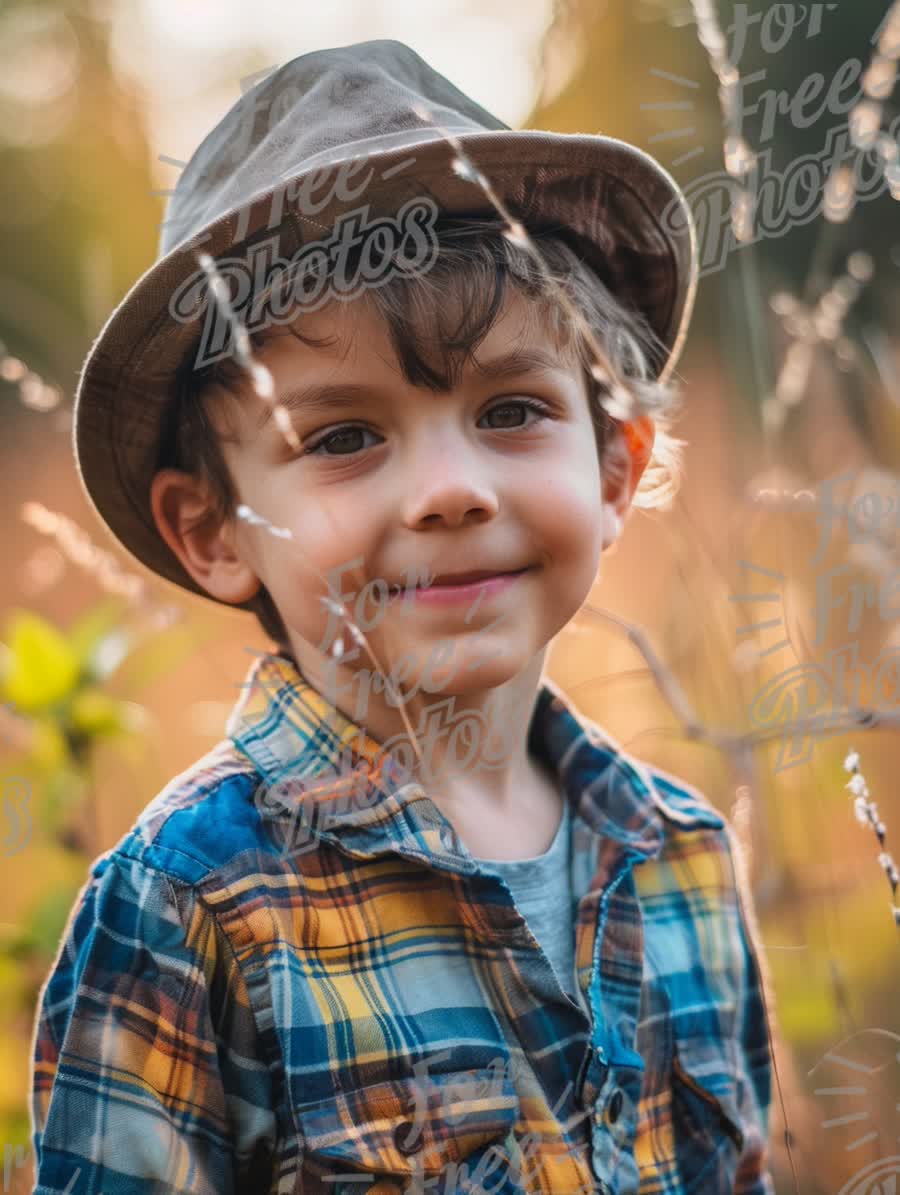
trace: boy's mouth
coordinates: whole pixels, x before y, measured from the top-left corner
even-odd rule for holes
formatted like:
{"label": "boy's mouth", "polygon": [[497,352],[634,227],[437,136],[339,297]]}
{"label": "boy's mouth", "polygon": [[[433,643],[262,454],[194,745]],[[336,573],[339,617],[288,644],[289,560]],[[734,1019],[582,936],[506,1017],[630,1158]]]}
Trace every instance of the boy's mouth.
{"label": "boy's mouth", "polygon": [[[531,566],[510,570],[496,569],[470,570],[465,572],[436,574],[428,586],[419,584],[415,586],[414,592],[444,589],[464,588],[476,585],[481,582],[488,582],[503,578],[512,578],[530,570]],[[399,596],[407,591],[407,587],[400,585],[392,585],[389,591],[391,598]]]}

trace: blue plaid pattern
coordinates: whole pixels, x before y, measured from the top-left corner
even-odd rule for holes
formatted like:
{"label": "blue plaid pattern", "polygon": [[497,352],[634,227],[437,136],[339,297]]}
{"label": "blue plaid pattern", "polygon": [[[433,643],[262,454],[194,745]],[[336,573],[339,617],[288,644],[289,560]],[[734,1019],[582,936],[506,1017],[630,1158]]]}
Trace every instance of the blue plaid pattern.
{"label": "blue plaid pattern", "polygon": [[501,878],[478,864],[421,786],[406,782],[392,757],[307,683],[287,657],[267,653],[254,661],[220,744],[161,791],[118,844],[95,861],[77,898],[39,1002],[34,1034],[32,1108],[38,1194],[109,1195],[407,1192],[573,1195],[583,1192],[652,1195],[774,1195],[767,1168],[771,1062],[767,1031],[768,981],[738,847],[728,824],[703,795],[675,777],[632,759],[546,680],[538,690],[528,744],[553,770],[572,812],[575,970],[590,1016],[564,990]]}

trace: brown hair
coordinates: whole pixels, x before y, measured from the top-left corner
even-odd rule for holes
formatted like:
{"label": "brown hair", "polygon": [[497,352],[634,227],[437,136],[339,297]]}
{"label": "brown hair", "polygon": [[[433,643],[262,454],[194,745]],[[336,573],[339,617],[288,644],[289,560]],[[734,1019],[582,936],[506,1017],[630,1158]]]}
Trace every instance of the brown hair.
{"label": "brown hair", "polygon": [[[668,353],[641,313],[622,305],[568,243],[562,230],[545,230],[528,234],[544,263],[544,270],[527,251],[502,234],[503,224],[495,218],[442,215],[432,227],[439,249],[432,265],[420,274],[396,274],[363,294],[385,320],[405,381],[443,392],[457,385],[462,369],[492,327],[504,305],[508,285],[532,301],[527,305],[528,332],[540,325],[583,372],[600,460],[617,424],[599,402],[606,388],[592,377],[593,353],[578,324],[569,319],[547,275],[560,285],[601,344],[618,374],[627,377],[655,424],[653,452],[633,497],[634,506],[667,508],[678,486],[683,442],[671,436],[668,429],[678,410],[680,396],[671,384],[656,381],[654,365],[666,359]],[[203,478],[208,486],[211,507],[199,523],[215,520],[215,526],[234,516],[237,499],[220,447],[221,435],[210,420],[210,410],[231,393],[228,386],[246,375],[232,354],[198,370],[193,368],[194,351],[186,357],[176,381],[176,392],[157,468],[173,467]],[[265,586],[246,606],[254,612],[267,635],[281,647],[288,647],[286,628]],[[448,327],[449,298],[458,299],[463,316],[455,328]],[[317,339],[302,333],[294,322],[289,331],[305,343],[319,348],[334,338]],[[250,333],[251,344],[257,350],[272,331],[271,327]],[[348,271],[354,271],[356,251],[349,256]]]}

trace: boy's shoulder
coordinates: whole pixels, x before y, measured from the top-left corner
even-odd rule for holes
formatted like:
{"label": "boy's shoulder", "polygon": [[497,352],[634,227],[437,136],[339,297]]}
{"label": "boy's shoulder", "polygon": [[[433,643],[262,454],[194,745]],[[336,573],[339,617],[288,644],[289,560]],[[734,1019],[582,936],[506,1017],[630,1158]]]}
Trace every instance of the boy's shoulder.
{"label": "boy's shoulder", "polygon": [[266,839],[255,797],[260,785],[260,776],[252,763],[229,738],[224,738],[182,772],[172,778],[142,810],[131,827],[103,858],[126,857],[188,885],[199,885],[246,851],[258,851],[272,841]]}
{"label": "boy's shoulder", "polygon": [[725,817],[704,793],[684,779],[645,761],[636,761],[649,777],[656,795],[655,804],[664,818],[669,822],[684,828],[697,825],[723,830],[727,824]]}
{"label": "boy's shoulder", "polygon": [[544,678],[541,686],[550,695],[552,708],[573,718],[585,735],[592,748],[608,761],[607,771],[610,777],[619,777],[644,799],[672,830],[704,827],[723,830],[727,824],[725,817],[702,791],[686,780],[654,764],[630,754],[604,726],[586,716],[556,683]]}
{"label": "boy's shoulder", "polygon": [[[243,856],[256,869],[262,854],[278,854],[283,847],[274,839],[267,789],[273,772],[266,763],[284,762],[278,754],[286,716],[284,700],[273,700],[280,691],[267,693],[267,703],[252,720],[236,720],[237,709],[226,727],[226,737],[170,781],[147,804],[128,831],[104,857],[130,858],[181,883],[198,886],[226,868],[234,870]],[[540,700],[542,732],[554,738],[561,761],[578,742],[590,744],[590,754],[585,760],[592,775],[583,777],[593,788],[603,775],[605,790],[620,783],[625,786],[628,810],[644,805],[643,817],[660,817],[666,839],[702,829],[726,831],[727,821],[703,792],[682,778],[629,754],[600,724],[586,717],[556,684],[544,678]],[[290,718],[292,751],[303,741],[305,767],[328,774],[334,763],[333,754],[322,745],[329,740],[314,723],[313,693],[305,687],[304,719]],[[302,740],[297,737],[301,724],[305,727]]]}

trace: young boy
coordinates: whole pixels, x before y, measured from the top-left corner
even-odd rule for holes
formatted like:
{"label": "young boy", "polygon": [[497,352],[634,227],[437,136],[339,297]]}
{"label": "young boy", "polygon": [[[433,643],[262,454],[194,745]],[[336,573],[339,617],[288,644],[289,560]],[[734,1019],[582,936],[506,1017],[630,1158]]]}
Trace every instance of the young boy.
{"label": "young boy", "polygon": [[[41,996],[34,1049],[33,1113],[38,1192],[332,1192],[662,1193],[773,1192],[766,1165],[771,1061],[756,925],[728,825],[700,792],[628,756],[542,675],[548,644],[581,609],[642,481],[672,464],[670,375],[684,338],[695,286],[692,224],[674,181],[640,151],[606,138],[508,130],[398,41],[375,41],[298,57],[244,97],[201,145],[178,182],[162,255],[103,328],[81,375],[74,430],[79,471],[100,517],[135,557],[184,589],[254,611],[278,647],[255,660],[221,743],[150,802],[129,835],[94,863]],[[644,413],[611,418],[597,374],[597,345]],[[231,315],[214,295],[197,252],[208,253],[231,294]]]}

